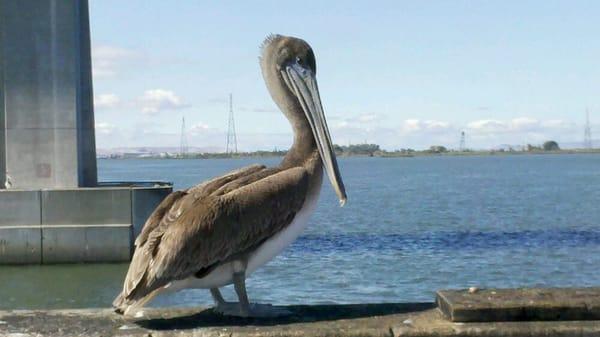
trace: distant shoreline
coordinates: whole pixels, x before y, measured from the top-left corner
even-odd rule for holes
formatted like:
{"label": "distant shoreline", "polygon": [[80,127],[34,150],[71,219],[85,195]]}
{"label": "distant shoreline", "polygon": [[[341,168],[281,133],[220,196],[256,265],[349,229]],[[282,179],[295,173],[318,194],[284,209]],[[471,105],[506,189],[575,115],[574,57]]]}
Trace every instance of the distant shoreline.
{"label": "distant shoreline", "polygon": [[[356,157],[402,158],[444,156],[495,156],[518,155],[539,155],[550,154],[554,155],[567,154],[600,154],[600,149],[570,149],[567,150],[543,151],[545,150],[523,151],[488,150],[482,151],[457,151],[435,152],[428,150],[407,152],[395,151],[377,151],[373,153],[336,153],[339,158]],[[234,154],[220,153],[192,153],[182,156],[178,154],[167,155],[161,154],[145,154],[141,155],[133,154],[123,154],[108,156],[101,156],[97,159],[117,160],[136,159],[228,159],[251,158],[260,158],[281,157],[285,156],[286,151],[259,151],[255,152],[247,152]]]}

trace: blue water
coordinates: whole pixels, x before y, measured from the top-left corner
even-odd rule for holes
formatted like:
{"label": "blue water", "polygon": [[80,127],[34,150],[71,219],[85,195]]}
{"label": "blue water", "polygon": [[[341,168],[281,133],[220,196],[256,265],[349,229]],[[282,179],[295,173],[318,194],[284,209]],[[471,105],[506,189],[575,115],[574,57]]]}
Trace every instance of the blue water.
{"label": "blue water", "polygon": [[[248,291],[252,301],[286,304],[299,303],[331,303],[431,301],[435,290],[440,288],[546,286],[599,286],[600,280],[600,155],[536,155],[453,157],[376,158],[341,158],[340,165],[349,198],[346,207],[340,208],[328,181],[324,186],[319,205],[305,233],[281,255],[251,276],[248,282]],[[127,265],[77,265],[64,266],[0,267],[0,298],[9,298],[0,307],[74,307],[107,306],[119,290]],[[171,180],[177,189],[185,188],[230,170],[253,163],[276,164],[280,158],[228,160],[99,160],[100,180]],[[152,305],[198,305],[211,303],[208,291],[188,290],[172,296],[158,297]],[[233,298],[233,290],[227,289],[225,293]]]}

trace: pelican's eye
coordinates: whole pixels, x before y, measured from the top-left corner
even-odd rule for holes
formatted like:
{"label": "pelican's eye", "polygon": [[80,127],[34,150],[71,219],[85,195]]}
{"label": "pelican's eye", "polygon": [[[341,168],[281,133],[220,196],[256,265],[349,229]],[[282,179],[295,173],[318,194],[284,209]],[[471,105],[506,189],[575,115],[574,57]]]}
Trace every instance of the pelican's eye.
{"label": "pelican's eye", "polygon": [[297,58],[296,56],[296,62],[300,65],[304,64],[303,63],[302,59],[298,56]]}

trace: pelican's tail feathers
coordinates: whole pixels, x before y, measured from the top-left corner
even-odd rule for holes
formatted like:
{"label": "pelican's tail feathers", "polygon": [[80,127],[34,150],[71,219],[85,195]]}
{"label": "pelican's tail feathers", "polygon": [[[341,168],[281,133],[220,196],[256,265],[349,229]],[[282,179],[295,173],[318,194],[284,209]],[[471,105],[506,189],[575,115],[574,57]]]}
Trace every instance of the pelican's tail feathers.
{"label": "pelican's tail feathers", "polygon": [[145,296],[137,299],[128,299],[121,293],[117,296],[113,302],[113,306],[116,312],[125,316],[134,316],[138,310],[140,308],[150,301],[159,293],[159,289],[158,289],[151,292]]}
{"label": "pelican's tail feathers", "polygon": [[123,293],[120,293],[114,300],[112,303],[112,305],[116,313],[123,314],[127,306],[126,303],[125,297]]}

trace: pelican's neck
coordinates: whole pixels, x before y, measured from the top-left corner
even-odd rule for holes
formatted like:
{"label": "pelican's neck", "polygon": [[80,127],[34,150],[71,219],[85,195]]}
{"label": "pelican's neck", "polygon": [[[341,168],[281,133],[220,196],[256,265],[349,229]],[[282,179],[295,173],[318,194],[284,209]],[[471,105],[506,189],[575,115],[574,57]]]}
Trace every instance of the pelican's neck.
{"label": "pelican's neck", "polygon": [[297,98],[290,90],[282,77],[280,68],[276,66],[276,61],[273,59],[275,54],[267,47],[263,52],[261,59],[261,70],[268,90],[272,98],[291,124],[294,136],[294,141],[292,146],[281,163],[282,167],[302,166],[318,152],[317,146],[309,123],[301,106]]}
{"label": "pelican's neck", "polygon": [[315,141],[309,124],[306,118],[290,118],[290,116],[296,117],[299,116],[303,116],[303,112],[298,112],[300,113],[286,114],[290,120],[292,126],[294,137],[294,141],[292,146],[287,153],[281,164],[288,167],[295,166],[302,166],[318,152],[317,146]]}

